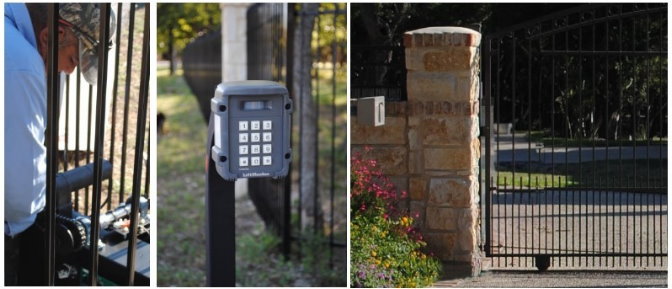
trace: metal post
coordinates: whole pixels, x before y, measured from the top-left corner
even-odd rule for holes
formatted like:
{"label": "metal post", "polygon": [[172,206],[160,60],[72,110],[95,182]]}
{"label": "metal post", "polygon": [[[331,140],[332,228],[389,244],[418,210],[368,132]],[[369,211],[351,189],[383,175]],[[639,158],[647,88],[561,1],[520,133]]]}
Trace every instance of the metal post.
{"label": "metal post", "polygon": [[[294,32],[293,34],[296,22],[296,18],[294,13],[296,4],[286,4],[283,5],[287,27],[284,32],[287,40],[286,47],[286,70],[285,74],[286,78],[286,84],[291,98],[294,94],[293,89],[293,62]],[[284,181],[283,208],[283,220],[282,249],[285,259],[288,260],[291,249],[291,183],[292,163],[290,163],[288,176]],[[293,137],[292,130],[290,130],[290,144],[293,144]],[[297,100],[292,97],[295,104]]]}
{"label": "metal post", "polygon": [[483,99],[485,119],[485,177],[483,189],[484,193],[485,209],[485,244],[484,249],[487,255],[492,254],[491,248],[492,240],[492,214],[491,210],[492,202],[491,188],[492,178],[491,154],[491,126],[492,122],[491,107],[491,74],[492,70],[491,63],[491,44],[492,42],[490,38],[486,38],[484,42],[485,49],[483,51],[484,71],[484,80],[485,86],[481,89]]}
{"label": "metal post", "polygon": [[125,84],[125,90],[124,111],[122,147],[121,152],[122,152],[120,174],[120,185],[119,198],[120,202],[124,200],[125,186],[126,172],[127,140],[129,120],[128,121],[129,111],[132,69],[134,28],[135,18],[135,5],[130,3],[129,21],[128,32],[129,30],[127,56],[127,66]]}
{"label": "metal post", "polygon": [[127,260],[128,276],[128,285],[133,287],[135,274],[135,261],[137,237],[137,230],[141,182],[144,144],[147,113],[148,96],[149,76],[149,35],[150,11],[146,5],[145,14],[143,36],[142,61],[140,85],[140,94],[137,121],[135,156],[134,165],[132,195],[132,202],[130,218],[131,218]]}
{"label": "metal post", "polygon": [[110,7],[110,3],[100,5],[100,36],[98,50],[98,71],[96,111],[96,118],[94,155],[93,200],[91,222],[90,256],[91,260],[90,281],[91,286],[97,286],[98,264],[98,245],[100,222],[99,224],[102,181],[103,146],[105,127],[105,111],[106,91],[107,69],[107,45],[109,37]]}
{"label": "metal post", "polygon": [[[113,79],[112,99],[111,122],[111,130],[109,158],[110,163],[114,163],[115,147],[116,118],[118,85],[119,75],[120,49],[122,22],[122,3],[119,3],[117,7],[117,18],[116,39],[114,80]],[[112,210],[112,202],[113,182],[111,179],[108,183],[107,199],[106,200],[108,210]]]}
{"label": "metal post", "polygon": [[48,4],[48,16],[47,23],[49,35],[48,34],[47,77],[47,115],[46,138],[47,157],[46,186],[46,201],[47,205],[45,209],[47,217],[46,248],[47,255],[46,258],[46,285],[54,287],[55,259],[55,219],[57,199],[56,186],[56,174],[58,171],[57,155],[58,149],[58,117],[59,105],[58,107],[59,87],[58,58],[58,26],[59,28],[57,13],[59,4]]}
{"label": "metal post", "polygon": [[235,286],[235,181],[226,181],[220,177],[216,170],[215,164],[211,156],[211,148],[214,144],[214,115],[211,113],[208,130],[208,139],[206,147],[206,204],[207,208],[206,223],[206,242],[207,258],[206,262],[207,270],[207,286],[220,287],[231,287]]}

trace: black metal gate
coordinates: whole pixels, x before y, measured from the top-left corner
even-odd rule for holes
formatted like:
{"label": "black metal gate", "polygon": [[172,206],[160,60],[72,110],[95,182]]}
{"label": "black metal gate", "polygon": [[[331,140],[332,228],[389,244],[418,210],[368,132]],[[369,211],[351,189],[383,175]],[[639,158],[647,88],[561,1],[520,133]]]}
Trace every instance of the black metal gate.
{"label": "black metal gate", "polygon": [[484,190],[484,250],[491,259],[493,267],[584,268],[667,269],[667,104],[667,4],[594,4],[560,12],[486,36],[482,44],[484,90],[485,164],[495,164],[486,170],[485,178],[490,184]]}
{"label": "black metal gate", "polygon": [[[149,3],[119,3],[112,18],[112,4],[100,4],[100,45],[96,46],[98,56],[97,85],[86,84],[79,68],[65,80],[65,87],[59,87],[60,74],[57,69],[58,51],[59,4],[48,4],[48,22],[49,36],[47,78],[47,115],[46,144],[47,152],[46,193],[44,255],[34,261],[45,267],[42,276],[34,276],[35,285],[132,285],[149,286],[149,184],[149,123],[147,117],[149,94],[149,36],[150,30]],[[114,67],[108,69],[108,59],[113,52]],[[107,42],[112,31],[117,31],[113,41]],[[63,90],[64,96],[59,104],[59,95]],[[59,117],[65,125],[59,127]]]}

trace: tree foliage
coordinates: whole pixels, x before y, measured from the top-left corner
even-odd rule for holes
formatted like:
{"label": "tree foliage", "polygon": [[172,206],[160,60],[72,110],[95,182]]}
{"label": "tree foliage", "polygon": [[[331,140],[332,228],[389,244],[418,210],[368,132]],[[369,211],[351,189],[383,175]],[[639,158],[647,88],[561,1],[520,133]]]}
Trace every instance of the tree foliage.
{"label": "tree foliage", "polygon": [[157,6],[157,13],[159,16],[157,20],[158,31],[157,44],[157,50],[160,55],[168,53],[172,44],[178,53],[191,41],[195,38],[208,32],[219,29],[221,25],[221,13],[219,4],[215,3],[159,3]]}

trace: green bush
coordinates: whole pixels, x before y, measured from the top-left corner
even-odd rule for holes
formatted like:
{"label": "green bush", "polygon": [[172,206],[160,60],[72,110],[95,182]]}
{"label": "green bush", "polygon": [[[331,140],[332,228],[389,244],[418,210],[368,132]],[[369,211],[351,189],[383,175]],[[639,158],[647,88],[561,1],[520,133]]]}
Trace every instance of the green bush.
{"label": "green bush", "polygon": [[426,245],[421,235],[413,225],[414,219],[408,216],[408,212],[401,212],[396,209],[399,198],[405,198],[405,191],[399,196],[393,186],[377,167],[375,160],[363,160],[360,155],[355,155],[351,161],[351,224],[350,228],[351,246],[351,287],[424,287],[431,286],[438,278],[440,267],[439,261],[421,251]]}

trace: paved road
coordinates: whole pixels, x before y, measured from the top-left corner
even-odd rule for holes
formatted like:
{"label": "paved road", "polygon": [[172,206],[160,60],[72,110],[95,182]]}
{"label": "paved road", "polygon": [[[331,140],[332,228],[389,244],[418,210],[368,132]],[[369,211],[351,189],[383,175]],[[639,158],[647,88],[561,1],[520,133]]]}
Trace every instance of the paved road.
{"label": "paved road", "polygon": [[[493,194],[491,215],[492,225],[492,241],[493,253],[512,254],[590,254],[623,253],[628,254],[667,253],[667,194],[657,194],[593,191],[552,191],[497,192]],[[624,269],[661,269],[667,267],[667,258],[657,257],[616,257],[606,258],[602,257],[560,258],[553,258],[551,268],[561,268],[574,267],[600,269],[606,266]],[[535,268],[531,258],[516,258],[493,258],[492,268]]]}
{"label": "paved road", "polygon": [[546,164],[557,163],[573,163],[623,159],[623,160],[640,159],[667,159],[667,145],[636,146],[629,146],[617,147],[617,143],[609,147],[595,147],[594,149],[589,141],[585,141],[585,147],[580,148],[576,147],[564,148],[566,147],[537,147],[535,143],[529,144],[525,136],[516,136],[516,138],[506,137],[499,137],[500,142],[493,141],[492,145],[493,149],[497,150],[497,161],[501,163],[509,163],[513,161],[524,163],[530,161]]}
{"label": "paved road", "polygon": [[450,280],[438,282],[434,287],[473,288],[534,288],[581,287],[604,288],[623,288],[644,287],[667,288],[667,272],[631,272],[575,271],[549,271],[544,273],[519,271],[512,272],[496,271],[483,273],[482,276],[458,280]]}

